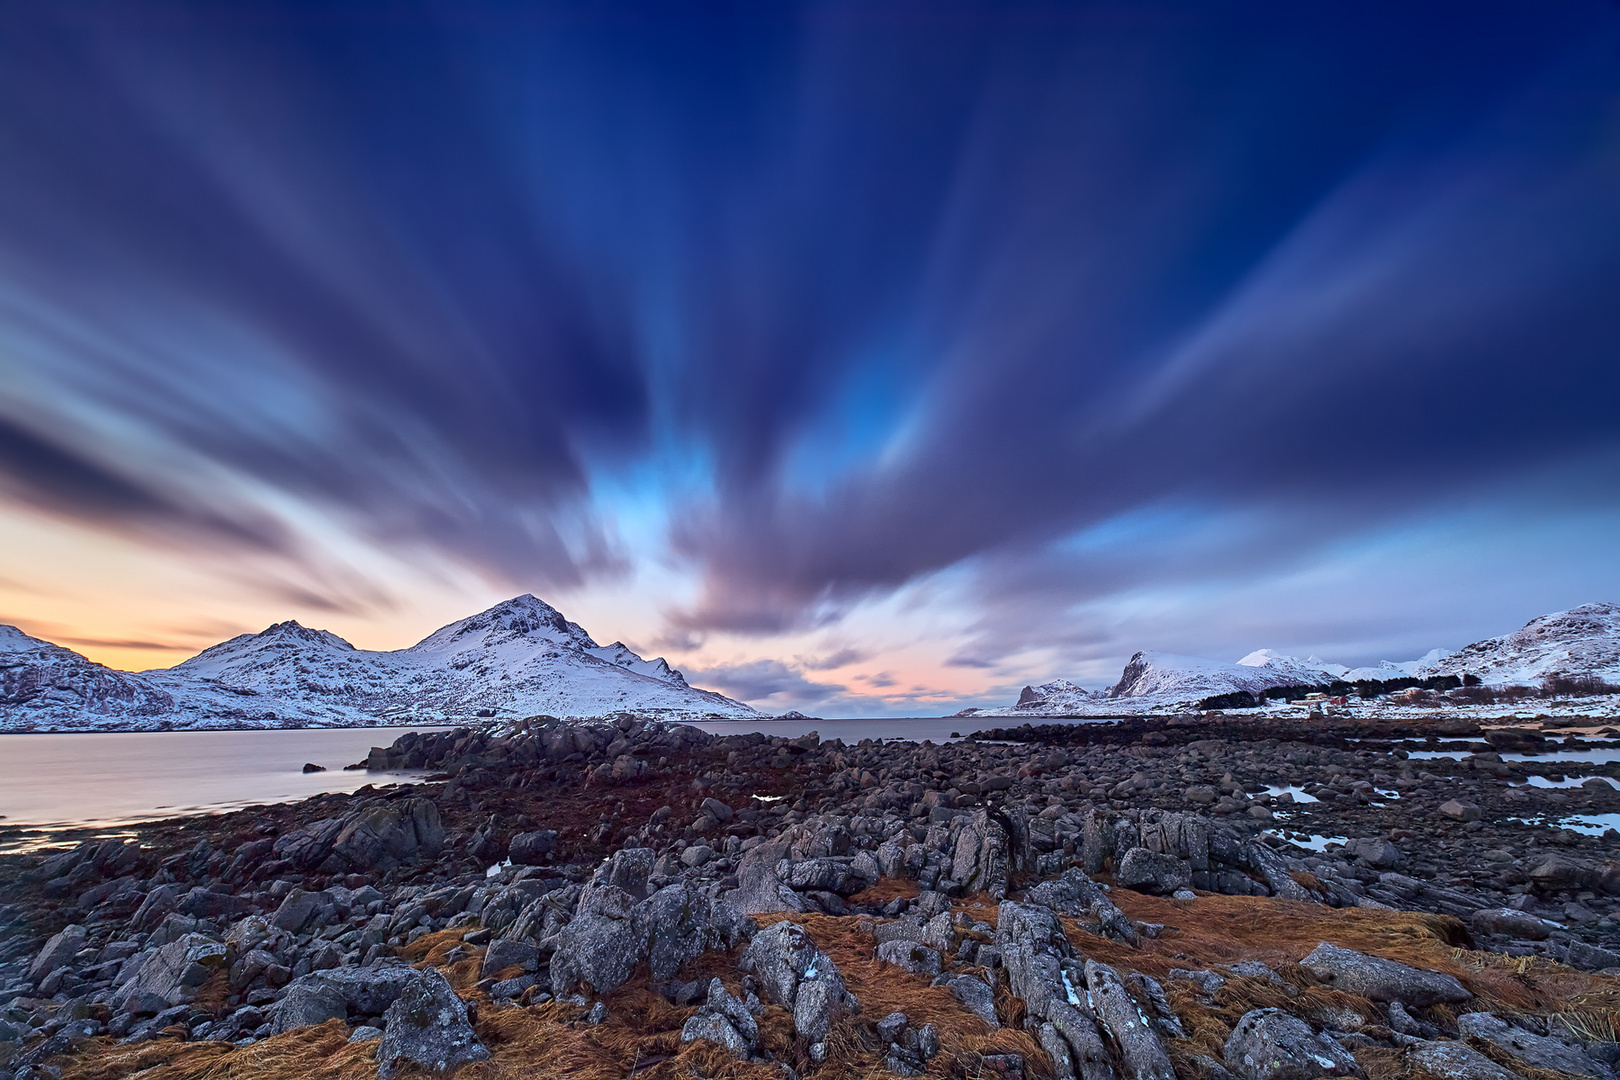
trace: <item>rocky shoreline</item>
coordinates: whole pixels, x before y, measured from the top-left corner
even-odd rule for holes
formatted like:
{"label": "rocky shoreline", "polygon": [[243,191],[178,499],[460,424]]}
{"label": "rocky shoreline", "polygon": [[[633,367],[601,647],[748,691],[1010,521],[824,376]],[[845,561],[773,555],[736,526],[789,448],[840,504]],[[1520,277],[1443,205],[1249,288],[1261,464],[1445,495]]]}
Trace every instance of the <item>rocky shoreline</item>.
{"label": "rocky shoreline", "polygon": [[[502,731],[408,732],[366,760],[384,785],[215,816],[163,821],[65,850],[0,857],[0,1075],[29,1080],[279,1074],[320,1059],[333,1077],[438,1073],[672,1077],[910,1075],[1277,1080],[1318,1076],[1611,1076],[1620,1057],[1620,834],[1586,835],[1564,819],[1620,814],[1620,764],[1559,762],[1558,756],[1620,757],[1615,729],[1481,728],[1467,721],[1165,717],[991,730],[946,745],[726,735],[623,716],[604,722],[527,721]],[[391,769],[435,770],[428,784],[387,786]]]}

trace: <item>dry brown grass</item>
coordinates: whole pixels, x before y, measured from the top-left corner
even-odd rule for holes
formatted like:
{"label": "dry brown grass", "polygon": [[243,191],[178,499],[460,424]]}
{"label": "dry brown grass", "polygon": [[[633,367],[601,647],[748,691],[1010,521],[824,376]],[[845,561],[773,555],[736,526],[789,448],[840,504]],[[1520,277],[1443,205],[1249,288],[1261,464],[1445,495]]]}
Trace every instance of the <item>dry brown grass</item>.
{"label": "dry brown grass", "polygon": [[[1186,903],[1116,890],[1113,897],[1132,919],[1165,924],[1164,934],[1136,949],[1088,934],[1073,920],[1063,920],[1073,942],[1086,956],[1163,979],[1172,968],[1204,968],[1258,958],[1278,970],[1294,990],[1260,979],[1231,978],[1208,1005],[1188,983],[1166,981],[1166,992],[1189,1034],[1167,1046],[1184,1080],[1198,1080],[1197,1054],[1217,1058],[1237,1018],[1254,1008],[1277,1007],[1323,1027],[1364,1026],[1377,1035],[1379,1012],[1367,1000],[1315,983],[1296,963],[1321,941],[1452,974],[1478,995],[1477,1007],[1508,1015],[1534,1013],[1558,1019],[1580,1034],[1611,1035],[1620,1029],[1620,979],[1584,973],[1539,959],[1514,959],[1460,948],[1461,925],[1444,916],[1365,909],[1340,910],[1267,898],[1207,896]],[[460,1080],[528,1080],[551,1076],[592,1080],[722,1078],[726,1080],[776,1080],[776,1065],[739,1063],[711,1043],[681,1044],[678,1031],[694,1010],[675,1006],[649,987],[646,969],[606,999],[611,1018],[599,1027],[582,1024],[577,1006],[495,1007],[474,988],[484,949],[473,948],[455,964],[446,963],[468,927],[424,936],[403,951],[409,961],[440,967],[464,996],[479,1003],[477,1029],[492,1058],[458,1073]],[[761,1045],[807,1078],[873,1080],[888,1077],[871,1026],[892,1011],[904,1011],[914,1024],[933,1023],[940,1033],[943,1052],[930,1064],[930,1076],[975,1077],[986,1052],[1023,1054],[1034,1077],[1049,1075],[1050,1063],[1021,1025],[1023,1005],[998,983],[995,1000],[1005,1026],[993,1032],[944,989],[876,960],[869,919],[811,914],[760,915],[762,927],[783,919],[799,924],[836,963],[863,1010],[834,1028],[826,1062],[814,1067],[786,1009],[773,1005],[760,1017]],[[129,1048],[99,1039],[65,1063],[63,1080],[118,1080],[140,1073],[144,1080],[374,1080],[374,1044],[349,1044],[343,1022],[333,1021],[237,1048],[221,1043],[187,1043],[170,1036]],[[1401,1051],[1360,1048],[1356,1054],[1372,1080],[1426,1080]],[[736,954],[709,952],[686,967],[683,979],[719,977],[733,992],[740,990]],[[995,900],[981,895],[958,901],[955,909],[994,925]],[[1479,1047],[1531,1080],[1566,1080],[1535,1071]],[[1442,1008],[1429,1014],[1444,1027],[1454,1016]]]}

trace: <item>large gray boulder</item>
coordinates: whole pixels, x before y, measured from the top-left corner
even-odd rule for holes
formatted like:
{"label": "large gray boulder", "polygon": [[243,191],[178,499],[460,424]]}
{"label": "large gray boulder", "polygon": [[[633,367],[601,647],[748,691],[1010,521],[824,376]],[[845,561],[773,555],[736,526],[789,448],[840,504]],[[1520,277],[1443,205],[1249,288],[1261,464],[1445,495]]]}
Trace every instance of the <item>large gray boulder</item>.
{"label": "large gray boulder", "polygon": [[878,944],[876,951],[877,958],[880,962],[900,967],[909,973],[930,976],[938,975],[941,970],[941,958],[938,952],[918,942],[892,940]]}
{"label": "large gray boulder", "polygon": [[537,972],[539,965],[539,948],[530,942],[508,939],[495,939],[488,944],[480,969],[480,978],[490,978],[501,972],[515,967],[526,973]]}
{"label": "large gray boulder", "polygon": [[519,865],[541,865],[548,861],[556,848],[558,834],[556,830],[541,830],[516,834],[509,843],[509,857],[512,863]]}
{"label": "large gray boulder", "polygon": [[1400,1001],[1408,1005],[1425,1006],[1466,1001],[1473,996],[1458,980],[1449,975],[1363,954],[1323,942],[1301,961],[1300,965],[1323,982],[1337,989],[1385,1002]]}
{"label": "large gray boulder", "polygon": [[1404,1056],[1405,1062],[1444,1080],[1522,1080],[1517,1074],[1497,1064],[1485,1055],[1461,1042],[1435,1040],[1419,1042],[1408,1048]]}
{"label": "large gray boulder", "polygon": [[623,985],[647,954],[647,931],[635,898],[617,886],[592,884],[583,890],[573,920],[549,941],[554,947],[550,970],[553,992],[561,996],[583,983],[599,995],[609,993]]}
{"label": "large gray boulder", "polygon": [[1085,965],[1086,983],[1095,1013],[1117,1044],[1128,1077],[1132,1080],[1176,1080],[1176,1073],[1159,1037],[1127,990],[1115,969],[1108,965],[1088,960]]}
{"label": "large gray boulder", "polygon": [[752,1055],[752,1047],[725,1016],[709,1011],[700,1011],[687,1018],[681,1029],[681,1042],[708,1041],[716,1043],[740,1060],[748,1060]]}
{"label": "large gray boulder", "polygon": [[1010,812],[979,810],[974,810],[966,826],[961,829],[952,852],[951,876],[963,893],[984,891],[998,900],[1005,897],[1009,873],[1023,868],[1027,861],[1029,841],[1024,821]]}
{"label": "large gray boulder", "polygon": [[436,804],[428,798],[410,798],[366,810],[348,819],[332,844],[332,854],[349,867],[366,870],[391,866],[420,855],[434,855],[443,847],[445,835]]}
{"label": "large gray boulder", "polygon": [[350,1015],[374,1016],[382,1014],[411,986],[429,977],[427,973],[401,963],[392,963],[369,968],[336,968],[304,975],[288,985],[281,998],[270,1011],[269,1022],[274,1033],[280,1033]]}
{"label": "large gray boulder", "polygon": [[1140,938],[1132,922],[1091,878],[1079,867],[1071,867],[1056,879],[1038,884],[1026,892],[1024,904],[1044,907],[1058,913],[1079,916],[1089,915],[1099,921],[1105,936],[1135,946],[1140,944]]}
{"label": "large gray boulder", "polygon": [[1053,1056],[1058,1080],[1114,1080],[1113,1068],[1093,1011],[1080,992],[1085,987],[1085,975],[1053,911],[1047,907],[1004,901],[998,906],[996,941],[1012,992],[1026,1003],[1026,1021],[1046,1022],[1057,1038],[1043,1038],[1042,1044]]}
{"label": "large gray boulder", "polygon": [[953,995],[967,1008],[986,1023],[991,1030],[997,1030],[1000,1025],[995,1009],[993,989],[983,981],[970,975],[959,975],[951,978],[946,985]]}
{"label": "large gray boulder", "polygon": [[711,946],[713,933],[711,901],[683,880],[656,892],[642,904],[642,918],[648,934],[648,953],[653,979],[660,981],[670,978],[686,963],[700,955]]}
{"label": "large gray boulder", "polygon": [[229,966],[232,953],[227,945],[199,934],[187,934],[177,940],[157,948],[139,966],[134,976],[117,989],[113,1002],[119,1010],[137,1015],[152,1015],[174,1006],[192,1001],[199,990],[216,971]]}
{"label": "large gray boulder", "polygon": [[1157,853],[1143,847],[1132,849],[1121,859],[1115,871],[1115,881],[1123,887],[1155,895],[1168,895],[1191,884],[1191,869],[1188,863],[1172,855]]}
{"label": "large gray boulder", "polygon": [[70,924],[49,939],[36,955],[29,968],[28,976],[30,981],[37,984],[53,971],[70,963],[76,954],[86,946],[87,932],[82,925]]}
{"label": "large gray boulder", "polygon": [[838,1015],[858,1010],[858,1002],[848,991],[839,970],[831,959],[817,947],[805,931],[793,923],[782,921],[754,936],[738,966],[756,976],[770,1001],[793,1008],[795,1032],[814,1045],[822,1043]]}
{"label": "large gray boulder", "polygon": [[1475,930],[1491,934],[1500,934],[1527,940],[1546,940],[1554,926],[1541,918],[1513,908],[1499,907],[1477,910],[1470,917],[1470,922]]}
{"label": "large gray boulder", "polygon": [[424,977],[409,984],[384,1013],[384,1033],[377,1051],[379,1080],[391,1080],[408,1068],[420,1069],[439,1076],[446,1076],[467,1064],[488,1059],[490,1055],[478,1038],[469,1020],[467,1007],[440,972],[430,968],[419,973]]}
{"label": "large gray boulder", "polygon": [[1459,1036],[1480,1039],[1512,1054],[1530,1066],[1605,1079],[1613,1074],[1608,1066],[1587,1054],[1585,1050],[1555,1038],[1539,1036],[1509,1023],[1488,1012],[1464,1014],[1458,1020]]}
{"label": "large gray boulder", "polygon": [[1227,1068],[1244,1080],[1310,1080],[1324,1076],[1360,1076],[1364,1073],[1353,1056],[1336,1042],[1315,1032],[1303,1021],[1273,1007],[1247,1012],[1234,1027],[1224,1047],[1223,1055]]}

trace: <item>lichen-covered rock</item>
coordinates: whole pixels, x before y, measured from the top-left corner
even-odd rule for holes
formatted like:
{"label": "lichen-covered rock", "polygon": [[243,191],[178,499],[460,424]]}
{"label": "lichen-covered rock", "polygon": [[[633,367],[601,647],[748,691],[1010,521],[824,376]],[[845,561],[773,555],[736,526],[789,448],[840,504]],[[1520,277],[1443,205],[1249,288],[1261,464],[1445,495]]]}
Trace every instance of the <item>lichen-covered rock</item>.
{"label": "lichen-covered rock", "polygon": [[1191,884],[1191,868],[1186,862],[1171,855],[1154,852],[1143,847],[1130,850],[1121,860],[1115,871],[1115,881],[1123,887],[1156,895],[1168,895]]}
{"label": "lichen-covered rock", "polygon": [[70,924],[49,939],[36,955],[29,968],[28,977],[36,985],[53,971],[68,964],[79,951],[85,947],[88,932],[82,925]]}
{"label": "lichen-covered rock", "polygon": [[1176,1074],[1160,1039],[1128,992],[1114,968],[1094,961],[1086,961],[1085,976],[1093,1009],[1119,1048],[1128,1076],[1134,1080],[1175,1080]]}
{"label": "lichen-covered rock", "polygon": [[420,1069],[439,1076],[446,1076],[467,1064],[487,1059],[491,1055],[479,1040],[468,1019],[467,1006],[456,994],[444,976],[430,967],[421,973],[424,977],[409,984],[384,1013],[384,1034],[377,1050],[378,1080],[391,1080],[408,1068]]}
{"label": "lichen-covered rock", "polygon": [[572,921],[551,939],[554,949],[550,969],[553,992],[561,996],[583,983],[599,994],[609,993],[623,985],[647,953],[647,932],[635,899],[623,889],[610,885],[593,884],[583,891]]}
{"label": "lichen-covered rock", "polygon": [[360,968],[337,968],[307,974],[290,983],[270,1013],[271,1029],[277,1034],[353,1014],[367,1016],[381,1015],[412,985],[428,977],[426,973],[404,964],[396,962],[374,967]]}
{"label": "lichen-covered rock", "polygon": [[1473,995],[1452,976],[1349,950],[1323,942],[1301,961],[1301,966],[1322,981],[1337,989],[1383,1002],[1400,1001],[1408,1005],[1425,1006],[1469,1000]]}
{"label": "lichen-covered rock", "polygon": [[822,1042],[838,1015],[858,1009],[858,1002],[848,991],[838,969],[832,960],[816,946],[807,933],[795,924],[783,921],[755,935],[740,962],[740,967],[758,978],[768,1000],[793,1008],[795,1033],[815,1044]]}
{"label": "lichen-covered rock", "polygon": [[1363,1072],[1352,1055],[1336,1042],[1315,1032],[1303,1021],[1273,1007],[1247,1012],[1232,1029],[1223,1051],[1226,1067],[1244,1080],[1310,1080],[1324,1076],[1362,1076]]}
{"label": "lichen-covered rock", "polygon": [[199,934],[189,934],[158,948],[141,964],[133,977],[116,991],[114,1001],[119,1010],[137,1015],[150,1015],[194,999],[198,991],[216,970],[228,967],[231,957],[228,946]]}
{"label": "lichen-covered rock", "polygon": [[1437,1041],[1421,1041],[1408,1048],[1404,1056],[1404,1062],[1443,1080],[1520,1080],[1517,1074],[1497,1064],[1485,1055],[1461,1042]]}
{"label": "lichen-covered rock", "polygon": [[891,940],[879,944],[876,951],[877,958],[882,962],[900,967],[909,973],[930,976],[938,975],[941,970],[941,958],[938,952],[920,943],[901,940]]}
{"label": "lichen-covered rock", "polygon": [[1512,1054],[1531,1066],[1591,1077],[1606,1078],[1612,1074],[1608,1066],[1587,1054],[1585,1050],[1555,1038],[1540,1036],[1508,1023],[1489,1012],[1468,1013],[1457,1019],[1459,1036],[1480,1039]]}

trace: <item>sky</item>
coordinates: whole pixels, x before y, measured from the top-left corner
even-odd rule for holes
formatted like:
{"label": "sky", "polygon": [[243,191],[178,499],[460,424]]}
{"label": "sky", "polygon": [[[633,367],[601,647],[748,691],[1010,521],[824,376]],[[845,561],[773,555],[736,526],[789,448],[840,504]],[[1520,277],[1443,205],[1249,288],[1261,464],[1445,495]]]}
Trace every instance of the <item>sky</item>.
{"label": "sky", "polygon": [[1457,647],[1573,605],[1620,596],[1620,3],[1273,2],[658,4],[23,0],[0,8],[0,620],[120,668],[166,667],[227,636],[293,617],[369,648],[403,648],[453,619],[532,590],[605,641],[668,657],[693,681],[766,708],[836,716],[930,715],[1014,700],[1021,685],[1061,677],[1104,688],[1139,648],[1232,660],[1261,647],[1355,665]]}

